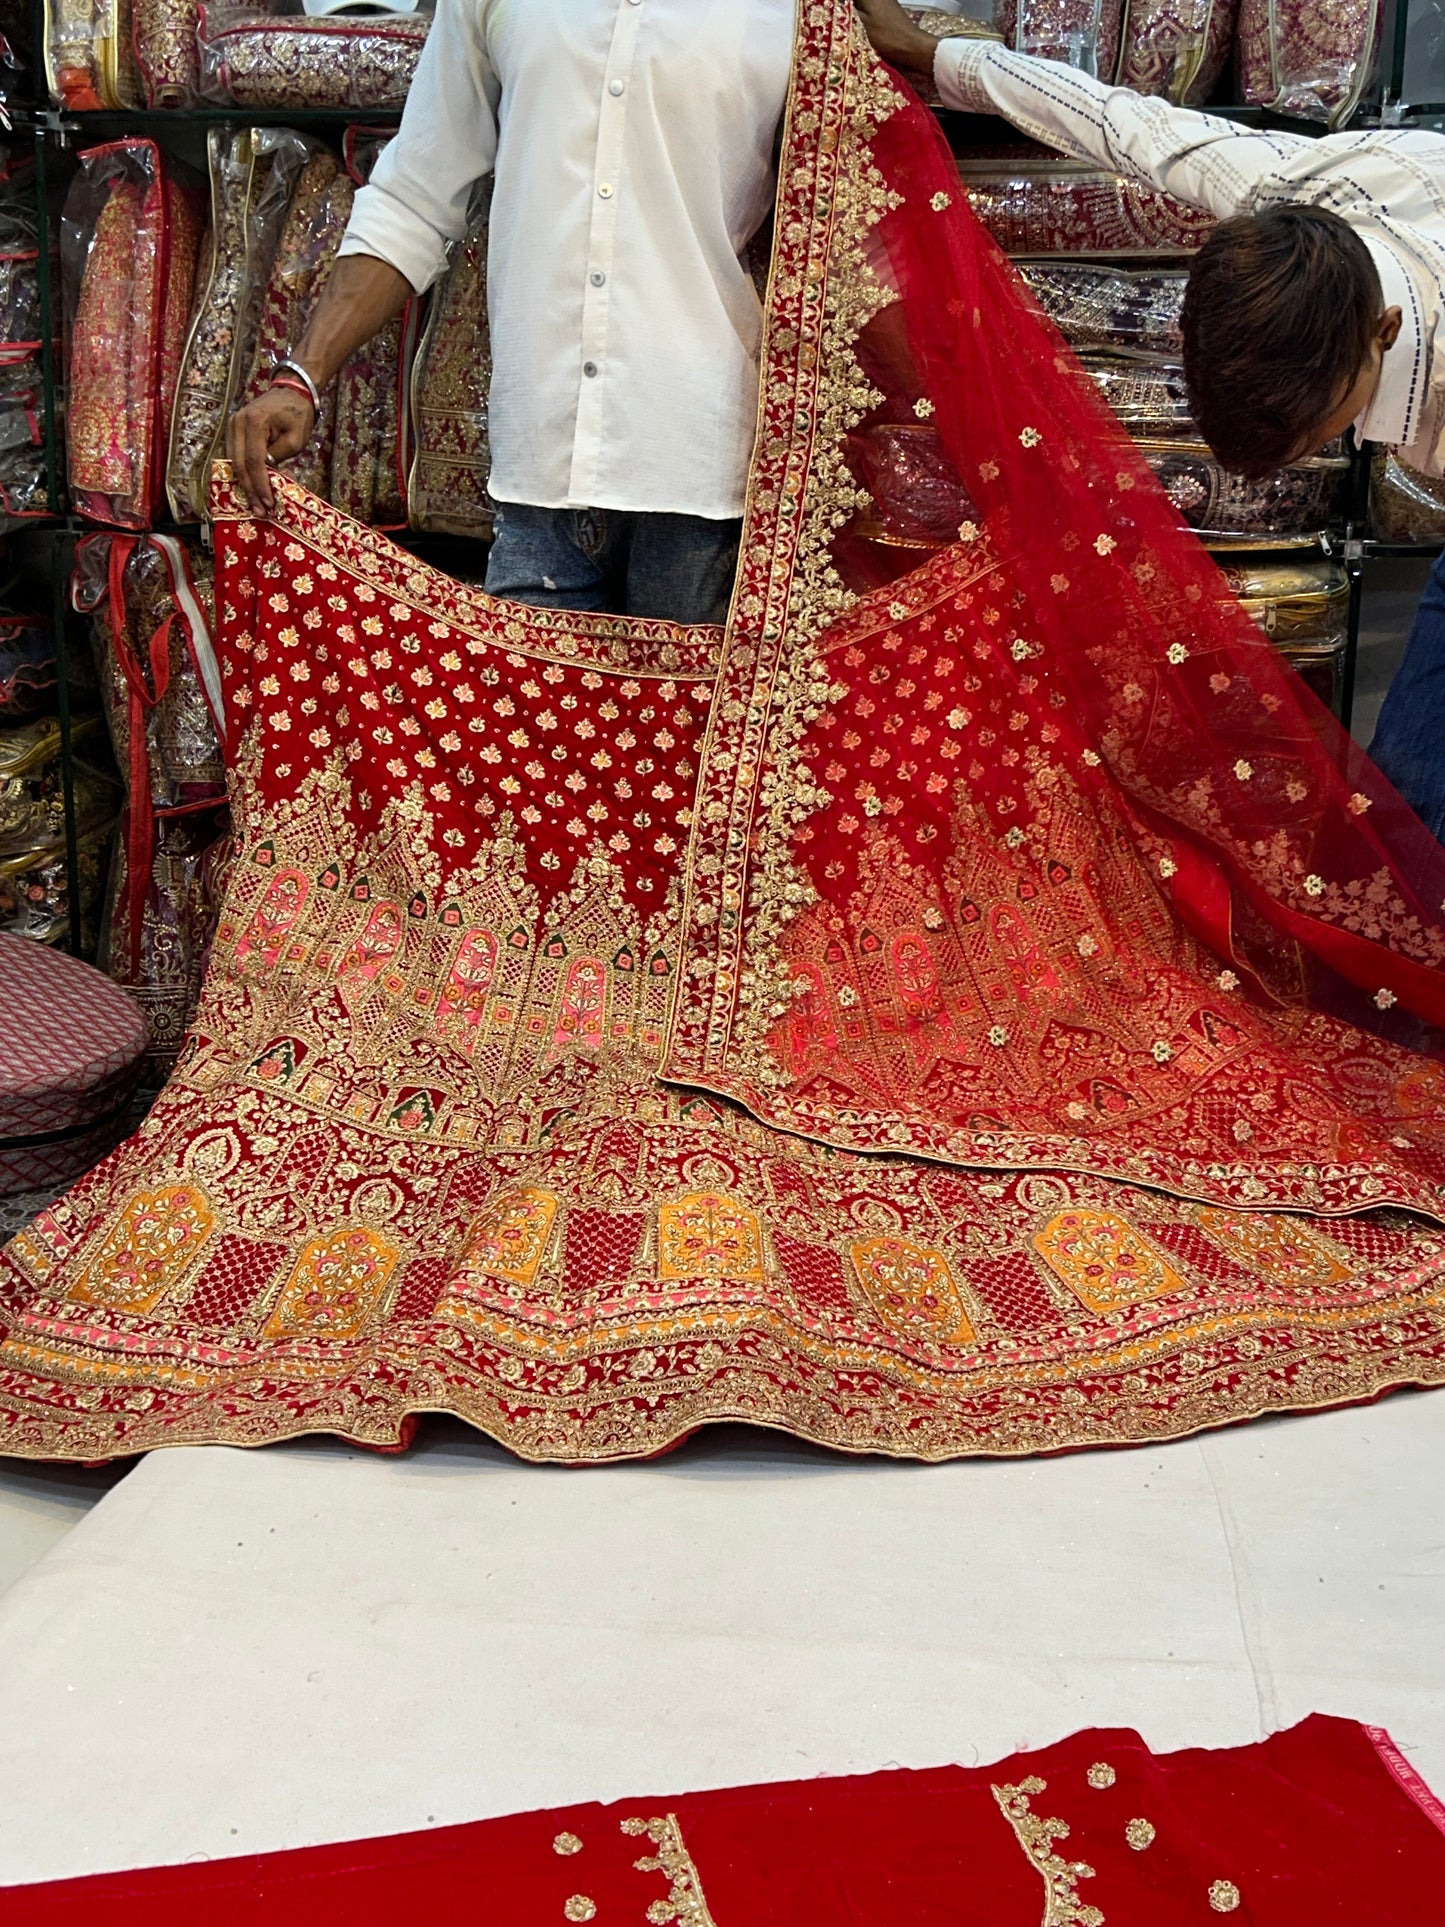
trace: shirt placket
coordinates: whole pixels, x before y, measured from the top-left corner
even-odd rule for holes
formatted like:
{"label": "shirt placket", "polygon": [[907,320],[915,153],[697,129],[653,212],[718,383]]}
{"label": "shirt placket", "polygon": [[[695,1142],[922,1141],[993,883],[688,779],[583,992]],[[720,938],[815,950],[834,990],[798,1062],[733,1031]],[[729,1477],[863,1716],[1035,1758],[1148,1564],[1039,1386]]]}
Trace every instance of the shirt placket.
{"label": "shirt placket", "polygon": [[597,497],[603,446],[603,427],[613,270],[627,121],[640,25],[646,0],[620,0],[604,74],[585,263],[578,402],[568,495],[573,506],[590,506]]}

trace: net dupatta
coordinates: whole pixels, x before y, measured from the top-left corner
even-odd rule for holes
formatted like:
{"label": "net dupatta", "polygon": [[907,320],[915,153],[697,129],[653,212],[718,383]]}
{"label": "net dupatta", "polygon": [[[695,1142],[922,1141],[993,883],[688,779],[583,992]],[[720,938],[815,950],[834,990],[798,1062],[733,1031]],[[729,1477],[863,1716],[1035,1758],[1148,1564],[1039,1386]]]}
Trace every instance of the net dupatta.
{"label": "net dupatta", "polygon": [[[844,0],[806,8],[783,158],[760,420],[741,570],[690,865],[687,969],[664,1075],[738,1098],[774,1123],[853,1148],[918,1152],[962,1161],[1081,1167],[1208,1191],[1237,1169],[1244,1200],[1290,1202],[1293,1181],[1239,1105],[1294,1107],[1295,1156],[1310,1130],[1286,1090],[1312,1084],[1320,1147],[1382,1161],[1416,1059],[1393,1047],[1445,1024],[1445,854],[1261,635],[1017,275],[974,218],[934,119],[871,53]],[[1373,1123],[1352,1133],[1344,1114],[1362,1102]]]}

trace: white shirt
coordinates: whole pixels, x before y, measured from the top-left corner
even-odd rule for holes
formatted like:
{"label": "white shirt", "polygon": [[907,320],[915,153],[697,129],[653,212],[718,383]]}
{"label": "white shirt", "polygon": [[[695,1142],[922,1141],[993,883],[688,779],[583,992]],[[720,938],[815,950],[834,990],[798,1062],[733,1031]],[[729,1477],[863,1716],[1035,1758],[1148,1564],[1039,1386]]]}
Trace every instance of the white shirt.
{"label": "white shirt", "polygon": [[1369,249],[1381,278],[1385,307],[1400,306],[1403,322],[1398,340],[1384,357],[1379,387],[1356,428],[1366,438],[1396,446],[1410,465],[1434,474],[1445,472],[1445,332],[1440,325],[1445,299],[1445,136],[1418,130],[1385,129],[1316,138],[1255,130],[1099,82],[1068,66],[983,43],[942,41],[934,67],[938,91],[948,107],[1002,115],[1025,133],[1073,156],[1140,180],[1224,218],[1291,200],[1326,207],[1349,221]]}
{"label": "white shirt", "polygon": [[795,0],[440,0],[398,132],[357,197],[340,253],[378,256],[423,291],[443,269],[448,244],[463,236],[474,185],[493,169],[488,296],[494,369],[490,396],[491,492],[500,500],[546,506],[688,513],[718,519],[740,515],[756,425],[762,304],[740,256],[773,207],[776,140],[790,79]]}

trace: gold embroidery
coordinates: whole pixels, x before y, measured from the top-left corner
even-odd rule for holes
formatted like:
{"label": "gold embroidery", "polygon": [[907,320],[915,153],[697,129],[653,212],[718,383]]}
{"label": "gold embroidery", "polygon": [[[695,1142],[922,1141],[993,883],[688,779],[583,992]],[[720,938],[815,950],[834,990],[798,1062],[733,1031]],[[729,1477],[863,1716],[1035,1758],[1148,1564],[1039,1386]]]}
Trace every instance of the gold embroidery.
{"label": "gold embroidery", "polygon": [[761,1283],[766,1279],[760,1222],[756,1214],[725,1194],[700,1191],[659,1206],[659,1276],[666,1280],[701,1278]]}
{"label": "gold embroidery", "polygon": [[871,1305],[891,1328],[907,1336],[922,1334],[944,1345],[966,1345],[974,1342],[974,1329],[949,1266],[940,1252],[896,1237],[880,1237],[853,1243],[850,1253],[860,1285]]}
{"label": "gold embroidery", "polygon": [[1117,1779],[1116,1769],[1106,1763],[1101,1762],[1091,1765],[1086,1776],[1091,1787],[1102,1790],[1112,1787]]}
{"label": "gold embroidery", "polygon": [[1145,1851],[1156,1839],[1156,1829],[1146,1818],[1130,1819],[1125,1829],[1125,1838],[1130,1848],[1136,1851]]}
{"label": "gold embroidery", "polygon": [[567,1920],[573,1922],[584,1922],[592,1920],[598,1912],[596,1903],[588,1895],[572,1895],[565,1903],[563,1911]]}
{"label": "gold embroidery", "polygon": [[1069,1862],[1055,1851],[1055,1843],[1069,1837],[1069,1826],[1062,1820],[1037,1816],[1032,1810],[1031,1799],[1046,1790],[1046,1782],[1033,1775],[1017,1784],[990,1788],[998,1805],[1012,1827],[1018,1841],[1045,1884],[1046,1904],[1040,1927],[1103,1927],[1105,1917],[1101,1910],[1080,1900],[1079,1882],[1094,1878],[1094,1869],[1085,1862]]}
{"label": "gold embroidery", "polygon": [[204,1194],[197,1186],[179,1185],[162,1190],[140,1192],[124,1206],[118,1223],[66,1295],[71,1301],[133,1314],[150,1313],[195,1263],[214,1234],[217,1223]]}
{"label": "gold embroidery", "polygon": [[401,1254],[375,1231],[349,1226],[312,1241],[302,1251],[261,1334],[266,1339],[323,1336],[332,1339],[351,1339],[360,1333],[374,1315]]}
{"label": "gold embroidery", "polygon": [[1035,1250],[1088,1309],[1102,1315],[1184,1289],[1183,1278],[1121,1218],[1109,1213],[1088,1210],[1063,1212],[1052,1219],[1032,1240]]}
{"label": "gold embroidery", "polygon": [[559,1199],[551,1193],[522,1186],[499,1199],[476,1221],[468,1238],[466,1260],[478,1273],[526,1288],[533,1284],[558,1211]]}
{"label": "gold embroidery", "polygon": [[1209,1900],[1211,1908],[1216,1912],[1225,1913],[1237,1910],[1241,1903],[1241,1894],[1239,1888],[1231,1881],[1221,1880],[1213,1883],[1209,1891]]}
{"label": "gold embroidery", "polygon": [[698,1870],[687,1851],[676,1815],[669,1814],[649,1820],[630,1818],[621,1822],[621,1829],[627,1836],[648,1836],[657,1848],[656,1854],[639,1858],[634,1864],[640,1872],[663,1872],[672,1884],[667,1898],[650,1903],[646,1911],[648,1920],[660,1927],[676,1922],[676,1927],[716,1927],[708,1908]]}
{"label": "gold embroidery", "polygon": [[581,1839],[570,1831],[557,1834],[553,1842],[553,1851],[561,1856],[571,1856],[581,1852],[583,1845]]}
{"label": "gold embroidery", "polygon": [[1203,1206],[1196,1213],[1201,1229],[1235,1262],[1262,1279],[1286,1286],[1322,1288],[1351,1282],[1352,1272],[1321,1235],[1297,1219],[1275,1214],[1239,1213]]}

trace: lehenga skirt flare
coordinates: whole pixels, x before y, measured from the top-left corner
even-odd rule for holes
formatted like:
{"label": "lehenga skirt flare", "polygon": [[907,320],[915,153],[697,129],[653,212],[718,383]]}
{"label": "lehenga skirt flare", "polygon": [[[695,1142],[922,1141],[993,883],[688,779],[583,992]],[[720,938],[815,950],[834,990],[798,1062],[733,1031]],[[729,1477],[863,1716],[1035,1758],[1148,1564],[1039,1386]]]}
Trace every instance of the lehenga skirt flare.
{"label": "lehenga skirt flare", "polygon": [[171,1443],[257,1444],[313,1431],[396,1447],[422,1412],[454,1412],[528,1458],[587,1463],[657,1453],[703,1423],[747,1419],[841,1448],[933,1459],[1163,1439],[1266,1412],[1357,1401],[1405,1383],[1445,1382],[1445,1072],[1445,856],[1257,631],[1016,275],[976,223],[930,116],[866,47],[851,0],[801,0],[767,303],[760,414],[735,602],[725,631],[526,609],[456,584],[283,478],[273,516],[255,519],[220,470],[212,508],[235,854],[199,1013],[174,1076],[138,1134],[0,1253],[0,1440],[11,1453],[90,1460]]}

